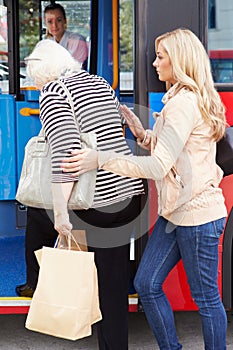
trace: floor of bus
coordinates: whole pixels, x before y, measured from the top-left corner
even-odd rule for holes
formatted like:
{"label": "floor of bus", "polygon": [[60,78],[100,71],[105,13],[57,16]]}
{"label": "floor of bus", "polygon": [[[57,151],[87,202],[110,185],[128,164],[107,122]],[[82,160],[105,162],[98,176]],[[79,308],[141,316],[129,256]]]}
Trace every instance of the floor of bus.
{"label": "floor of bus", "polygon": [[7,297],[16,296],[15,289],[16,285],[19,285],[25,283],[26,274],[25,273],[25,258],[24,254],[25,250],[25,241],[24,236],[17,236],[13,237],[0,237],[0,297]]}
{"label": "floor of bus", "polygon": [[[24,284],[26,280],[26,274],[25,251],[25,236],[23,235],[21,236],[16,236],[4,237],[0,236],[0,297],[16,297],[17,295],[15,291],[15,288],[17,285]],[[135,292],[131,282],[129,292],[129,294],[134,294]]]}

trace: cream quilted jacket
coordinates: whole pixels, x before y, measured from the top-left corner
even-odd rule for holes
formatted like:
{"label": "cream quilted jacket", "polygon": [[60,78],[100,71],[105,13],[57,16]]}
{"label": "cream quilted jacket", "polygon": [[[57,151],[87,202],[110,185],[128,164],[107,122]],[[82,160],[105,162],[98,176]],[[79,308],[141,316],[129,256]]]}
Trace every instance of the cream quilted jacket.
{"label": "cream quilted jacket", "polygon": [[153,130],[154,138],[157,144],[152,144],[151,156],[131,156],[127,157],[111,152],[99,152],[99,167],[116,173],[125,176],[147,178],[155,180],[158,194],[158,201],[159,215],[161,215],[174,224],[186,226],[198,225],[227,216],[223,196],[219,184],[222,178],[222,171],[217,165],[215,161],[216,149],[216,144],[211,135],[211,130],[208,124],[204,122],[198,107],[196,97],[194,93],[184,88],[174,95],[175,85],[166,94],[163,99],[165,105],[160,114],[157,114],[156,121]]}

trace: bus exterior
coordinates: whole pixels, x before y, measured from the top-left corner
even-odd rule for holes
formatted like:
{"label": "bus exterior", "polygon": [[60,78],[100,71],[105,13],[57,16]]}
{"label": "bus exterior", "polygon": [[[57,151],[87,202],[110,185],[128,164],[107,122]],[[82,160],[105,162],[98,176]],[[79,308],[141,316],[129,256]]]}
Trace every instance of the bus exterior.
{"label": "bus exterior", "polygon": [[[152,111],[159,112],[163,106],[161,99],[165,91],[165,85],[159,81],[152,66],[155,55],[154,48],[154,38],[164,32],[179,27],[186,27],[194,31],[207,48],[208,36],[212,38],[214,29],[207,35],[206,29],[208,21],[208,6],[213,3],[206,0],[176,0],[170,3],[152,0],[58,0],[66,9],[69,28],[82,34],[87,38],[89,45],[88,69],[90,73],[102,75],[116,91],[121,103],[127,103],[139,115],[145,127],[153,127]],[[0,6],[0,175],[0,313],[27,313],[31,299],[17,297],[14,286],[25,283],[25,271],[24,242],[27,208],[16,201],[15,196],[22,166],[25,145],[30,138],[38,133],[40,128],[39,113],[39,93],[27,79],[24,58],[30,53],[37,41],[43,38],[43,8],[51,2],[33,0],[26,2],[19,0],[2,0]],[[219,247],[219,273],[218,277],[219,287],[226,310],[232,310],[233,294],[232,250],[233,220],[232,210],[233,202],[233,176],[226,176],[221,183],[228,212],[228,220]],[[157,217],[157,195],[154,183],[145,180],[145,187],[148,195],[142,204],[145,209],[134,232],[137,239],[132,239],[131,260],[132,276],[129,294],[129,311],[138,311],[138,298],[133,286],[133,278],[147,241]],[[233,69],[231,50],[210,50],[210,56],[216,87],[226,107],[228,124],[233,125],[233,84],[231,80]],[[181,261],[170,273],[164,284],[164,289],[174,310],[196,310],[197,306],[192,298],[183,266]],[[125,133],[135,154],[146,154],[137,145],[129,129],[125,126]],[[221,9],[229,6],[228,0],[221,0]]]}
{"label": "bus exterior", "polygon": [[233,83],[233,50],[210,50],[209,53],[210,60],[211,62],[212,72],[215,83]]}
{"label": "bus exterior", "polygon": [[231,126],[233,125],[233,107],[232,109],[233,93],[232,89],[233,81],[233,50],[226,50],[220,49],[218,50],[210,50],[209,53],[213,77],[215,83],[219,91],[219,93],[226,108],[226,115],[228,124]]}

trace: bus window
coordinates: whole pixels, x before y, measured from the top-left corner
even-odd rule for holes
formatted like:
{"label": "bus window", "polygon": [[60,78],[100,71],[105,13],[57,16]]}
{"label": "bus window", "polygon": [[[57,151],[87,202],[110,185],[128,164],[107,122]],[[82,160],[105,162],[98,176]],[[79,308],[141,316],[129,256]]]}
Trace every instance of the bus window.
{"label": "bus window", "polygon": [[26,72],[26,68],[24,60],[32,51],[37,42],[40,40],[40,15],[39,2],[36,0],[29,1],[31,2],[21,1],[19,3],[19,34],[20,32],[19,41],[19,45],[20,67],[20,86],[22,87],[28,85],[33,85],[28,79]]}
{"label": "bus window", "polygon": [[[19,3],[19,22],[20,44],[20,87],[33,85],[26,75],[26,69],[24,59],[26,57],[30,54],[38,41],[46,37],[46,29],[44,23],[44,8],[52,2],[48,1],[41,1],[41,5],[37,0],[33,0],[29,2],[21,1]],[[72,32],[81,34],[86,40],[88,45],[90,34],[90,0],[68,1],[60,0],[58,3],[64,7],[67,19],[67,29]]]}
{"label": "bus window", "polygon": [[120,91],[133,91],[133,14],[132,16],[133,10],[133,0],[120,0],[120,10],[119,15],[120,13]]}
{"label": "bus window", "polygon": [[233,50],[211,50],[210,52],[209,50],[209,55],[211,62],[212,71],[215,84],[216,83],[233,83]]}
{"label": "bus window", "polygon": [[[26,70],[24,60],[25,57],[29,55],[35,45],[38,41],[40,37],[40,26],[39,5],[37,0],[31,0],[30,2],[20,1],[19,4],[19,34],[20,32],[19,41],[19,53],[20,61],[19,59],[20,71],[20,85],[23,86],[28,84],[26,74]],[[9,78],[8,55],[8,34],[7,11],[7,6],[3,6],[3,2],[0,1],[0,88],[2,93],[9,93]]]}
{"label": "bus window", "polygon": [[[89,42],[90,36],[90,14],[91,2],[90,0],[70,1],[59,0],[58,3],[64,8],[66,16],[67,24],[67,31],[78,34],[83,37],[86,42],[87,49],[86,52],[88,57]],[[51,33],[49,33],[44,22],[44,11],[45,7],[51,3],[50,1],[41,1],[42,25],[42,37],[47,38],[51,37]],[[86,69],[88,68],[87,57],[83,64],[83,68]],[[79,53],[73,53],[74,59],[75,57],[78,61]],[[72,50],[69,51],[72,53]]]}
{"label": "bus window", "polygon": [[[78,33],[85,37],[86,41],[88,42],[89,41],[90,31],[90,13],[91,1],[89,0],[81,0],[77,1],[71,0],[72,1],[63,0],[59,0],[58,3],[64,7],[67,19],[67,30],[72,31],[70,32]],[[42,17],[42,23],[43,31],[45,32],[44,16],[43,15],[45,7],[51,3],[50,1],[41,1]]]}
{"label": "bus window", "polygon": [[209,14],[208,23],[208,47],[214,81],[215,83],[219,83],[226,84],[233,83],[233,24],[232,20],[233,12],[232,4],[227,0],[212,0],[208,2],[209,9],[208,14]]}
{"label": "bus window", "polygon": [[0,92],[7,92],[8,90],[8,54],[7,33],[7,7],[1,4],[0,5],[0,87],[1,91]]}

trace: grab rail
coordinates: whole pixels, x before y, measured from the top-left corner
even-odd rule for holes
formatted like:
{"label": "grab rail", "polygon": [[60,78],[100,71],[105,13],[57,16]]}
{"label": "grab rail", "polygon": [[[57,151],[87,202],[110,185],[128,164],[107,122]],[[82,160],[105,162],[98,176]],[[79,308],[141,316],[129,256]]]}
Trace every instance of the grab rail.
{"label": "grab rail", "polygon": [[112,88],[115,89],[117,88],[119,82],[118,75],[119,65],[118,38],[119,38],[118,31],[118,0],[112,0],[112,26],[113,54],[113,77]]}

